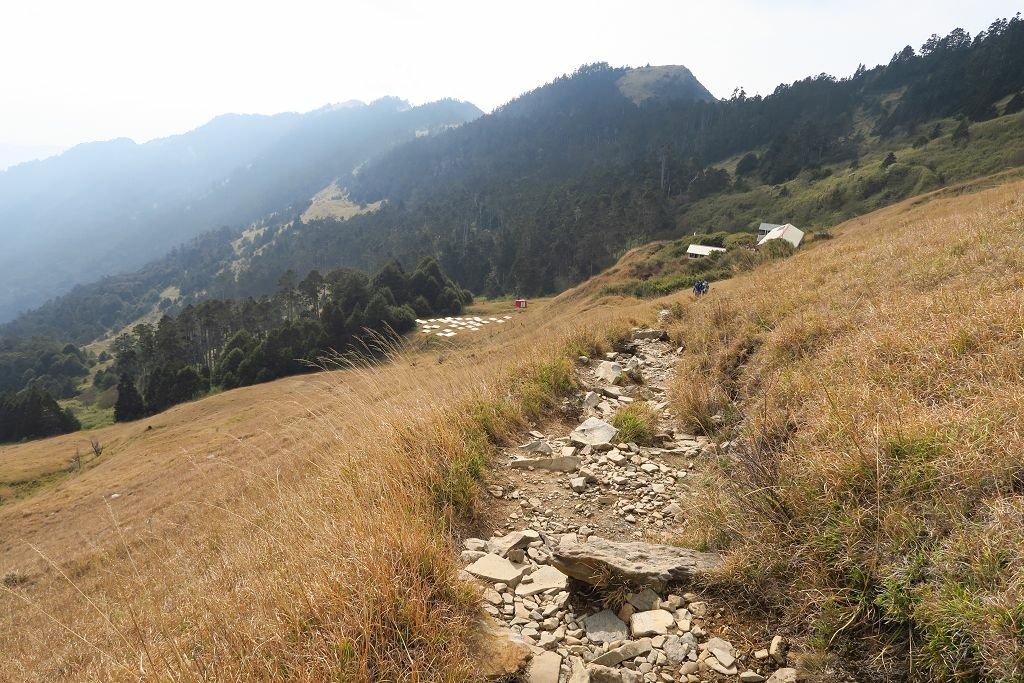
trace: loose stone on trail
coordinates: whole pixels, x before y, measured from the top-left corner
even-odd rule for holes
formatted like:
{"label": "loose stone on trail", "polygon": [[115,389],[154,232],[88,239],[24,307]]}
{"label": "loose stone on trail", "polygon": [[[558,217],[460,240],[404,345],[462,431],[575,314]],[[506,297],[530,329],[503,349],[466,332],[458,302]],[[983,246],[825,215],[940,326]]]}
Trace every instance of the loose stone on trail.
{"label": "loose stone on trail", "polygon": [[606,422],[597,418],[590,417],[586,420],[575,429],[570,435],[570,440],[575,443],[585,446],[595,446],[609,444],[615,437],[618,432],[617,428]]}

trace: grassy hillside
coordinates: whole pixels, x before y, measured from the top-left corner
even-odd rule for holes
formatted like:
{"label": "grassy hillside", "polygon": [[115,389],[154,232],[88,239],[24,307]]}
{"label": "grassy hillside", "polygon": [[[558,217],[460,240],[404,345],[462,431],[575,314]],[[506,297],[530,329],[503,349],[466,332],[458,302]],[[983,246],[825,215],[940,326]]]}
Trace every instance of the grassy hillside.
{"label": "grassy hillside", "polygon": [[[574,290],[572,296],[597,293],[657,297],[688,288],[698,279],[718,280],[734,276],[770,259],[787,255],[776,253],[756,257],[741,250],[754,244],[756,232],[753,228],[760,222],[793,222],[806,231],[804,247],[831,238],[831,229],[842,222],[914,196],[924,201],[999,185],[1024,176],[1024,113],[1002,117],[970,126],[970,141],[965,145],[953,145],[949,134],[915,147],[919,137],[909,136],[889,140],[873,139],[865,143],[866,152],[857,165],[832,165],[803,174],[782,186],[759,184],[737,194],[718,195],[690,205],[677,219],[684,237],[657,241],[629,250],[615,265]],[[685,250],[690,243],[726,247],[733,253],[693,262],[685,259]],[[928,128],[949,130],[956,121],[937,121]],[[882,168],[882,162],[892,150],[897,162]]]}
{"label": "grassy hillside", "polygon": [[675,399],[678,413],[688,425],[734,443],[719,457],[717,478],[705,489],[712,503],[694,507],[691,543],[731,550],[731,565],[721,584],[796,622],[808,621],[821,648],[860,643],[873,669],[918,680],[1020,680],[1024,673],[1024,638],[1021,588],[1024,584],[1024,365],[1024,182],[967,195],[907,202],[845,224],[831,241],[716,288],[711,298],[679,307],[678,342],[687,349]]}
{"label": "grassy hillside", "polygon": [[[449,530],[454,520],[472,520],[477,482],[493,445],[559,405],[571,373],[553,349],[566,340],[586,320],[598,324],[624,313],[619,308],[556,313],[539,301],[523,316],[484,335],[418,345],[386,365],[298,377],[225,393],[177,407],[147,420],[0,449],[0,480],[16,485],[0,495],[0,681],[216,680],[470,681],[475,663],[470,634],[478,614],[477,598],[457,580],[457,557]],[[86,458],[80,471],[67,472],[68,461],[92,436],[104,445],[102,456]],[[485,311],[510,309],[509,302],[491,302]]]}
{"label": "grassy hillside", "polygon": [[[808,631],[821,650],[863,657],[871,666],[918,677],[1005,680],[1021,673],[1020,598],[1023,547],[1021,387],[1024,182],[990,190],[913,200],[838,227],[833,239],[715,287],[711,295],[695,303],[686,293],[647,302],[582,290],[533,306],[503,329],[442,344],[421,340],[387,364],[292,378],[209,397],[139,422],[0,449],[0,477],[12,490],[0,505],[0,680],[472,681],[478,655],[471,638],[479,604],[458,579],[452,529],[489,530],[489,520],[475,517],[477,490],[493,448],[557,410],[572,380],[565,353],[596,352],[623,320],[650,319],[661,306],[675,311],[674,337],[686,348],[674,408],[689,426],[731,441],[698,505],[690,506],[691,541],[730,550],[729,569],[716,580],[733,596],[785,616],[794,630]],[[65,466],[95,436],[105,449],[73,472]],[[852,642],[868,654],[843,651]],[[492,314],[508,302],[488,302]]]}
{"label": "grassy hillside", "polygon": [[[733,231],[750,228],[762,221],[779,223],[790,222],[802,228],[824,229],[909,197],[1009,169],[1019,172],[1024,163],[1024,116],[1023,112],[969,125],[969,140],[962,144],[953,143],[952,134],[959,122],[954,119],[935,120],[919,127],[917,131],[884,138],[869,135],[863,142],[860,155],[855,163],[832,164],[802,172],[797,178],[780,185],[757,183],[739,178],[737,192],[713,196],[686,207],[677,219],[680,229],[689,232]],[[732,172],[741,157],[734,157],[722,165]],[[882,163],[891,151],[897,162],[883,169]],[[937,138],[928,139],[935,130],[941,131]]]}

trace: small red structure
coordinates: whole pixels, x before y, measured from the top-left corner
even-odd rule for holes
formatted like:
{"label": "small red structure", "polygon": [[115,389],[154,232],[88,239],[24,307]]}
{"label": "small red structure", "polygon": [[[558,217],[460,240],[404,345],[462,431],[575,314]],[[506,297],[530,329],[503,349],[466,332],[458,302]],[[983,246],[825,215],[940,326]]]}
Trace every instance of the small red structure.
{"label": "small red structure", "polygon": [[528,307],[528,301],[525,299],[516,299],[514,303],[515,308],[520,309],[524,309]]}

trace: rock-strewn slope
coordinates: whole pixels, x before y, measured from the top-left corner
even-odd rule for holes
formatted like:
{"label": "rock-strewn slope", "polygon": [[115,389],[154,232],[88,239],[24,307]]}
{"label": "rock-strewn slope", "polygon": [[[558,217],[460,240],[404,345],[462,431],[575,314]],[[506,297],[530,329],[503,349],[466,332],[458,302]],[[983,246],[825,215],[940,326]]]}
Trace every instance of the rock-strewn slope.
{"label": "rock-strewn slope", "polygon": [[[529,683],[612,683],[725,680],[747,683],[796,681],[796,670],[786,667],[786,644],[778,635],[758,649],[735,647],[728,639],[728,625],[716,624],[717,610],[687,588],[692,576],[718,567],[719,556],[665,544],[685,522],[691,482],[699,475],[699,462],[719,447],[707,439],[674,430],[663,387],[672,376],[677,354],[659,330],[636,330],[626,349],[599,361],[581,357],[578,374],[584,389],[576,399],[583,422],[562,436],[531,432],[531,441],[506,451],[507,460],[489,488],[494,508],[508,521],[489,539],[465,539],[465,578],[480,582],[485,610],[498,624],[499,655],[493,658],[492,676],[508,676],[518,669]],[[621,408],[646,399],[660,417],[654,438],[657,448],[623,441],[611,421]]]}

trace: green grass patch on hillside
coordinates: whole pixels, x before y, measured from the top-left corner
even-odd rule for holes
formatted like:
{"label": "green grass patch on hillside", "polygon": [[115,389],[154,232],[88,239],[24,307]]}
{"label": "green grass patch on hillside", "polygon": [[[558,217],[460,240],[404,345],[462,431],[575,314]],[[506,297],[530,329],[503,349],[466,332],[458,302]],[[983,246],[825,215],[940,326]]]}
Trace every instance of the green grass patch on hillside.
{"label": "green grass patch on hillside", "polygon": [[[769,261],[790,256],[795,251],[790,244],[779,240],[772,240],[756,250],[752,246],[754,239],[752,234],[730,234],[721,232],[708,235],[687,237],[667,243],[652,251],[648,257],[635,264],[630,279],[606,287],[601,291],[601,295],[626,295],[641,298],[661,297],[677,291],[692,288],[696,282],[704,280],[712,282],[729,278]],[[702,259],[689,259],[686,255],[686,249],[691,244],[726,247],[729,251],[716,253]]]}
{"label": "green grass patch on hillside", "polygon": [[613,417],[610,423],[619,430],[616,438],[618,442],[629,443],[635,443],[641,446],[654,446],[659,415],[658,411],[646,401],[638,401],[621,408]]}
{"label": "green grass patch on hillside", "polygon": [[[791,223],[804,230],[826,228],[909,197],[974,178],[1024,166],[1024,116],[1023,112],[969,125],[969,140],[963,145],[953,144],[952,133],[959,123],[954,119],[933,120],[913,133],[886,138],[866,137],[861,146],[861,153],[856,163],[834,164],[803,171],[797,178],[780,185],[765,185],[752,178],[741,178],[734,182],[733,191],[711,196],[684,206],[677,218],[678,231],[684,233],[750,230],[761,222]],[[891,151],[897,162],[883,169],[882,163]],[[734,168],[739,157],[718,165]],[[929,139],[936,126],[940,132],[938,137]]]}
{"label": "green grass patch on hillside", "polygon": [[107,426],[114,424],[114,411],[112,406],[108,406],[98,400],[91,403],[84,402],[80,396],[76,398],[57,401],[62,408],[70,408],[73,413],[80,423],[83,430],[89,430]]}

